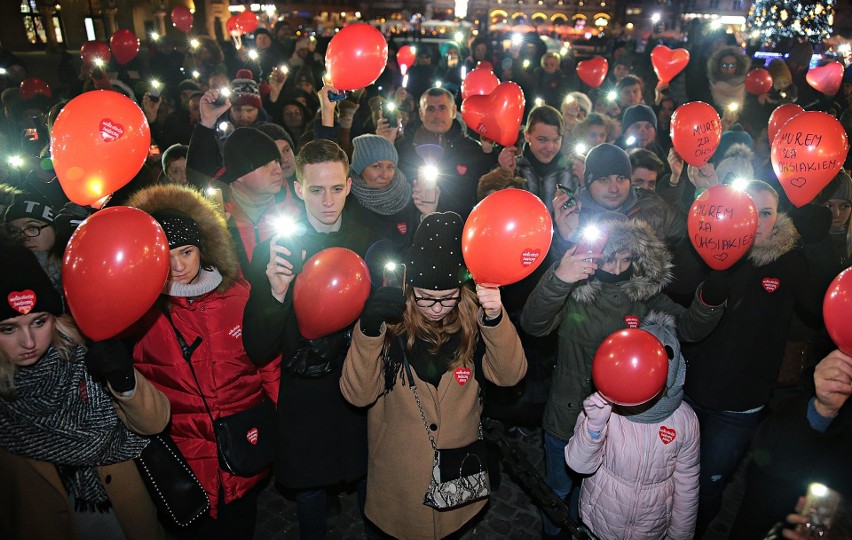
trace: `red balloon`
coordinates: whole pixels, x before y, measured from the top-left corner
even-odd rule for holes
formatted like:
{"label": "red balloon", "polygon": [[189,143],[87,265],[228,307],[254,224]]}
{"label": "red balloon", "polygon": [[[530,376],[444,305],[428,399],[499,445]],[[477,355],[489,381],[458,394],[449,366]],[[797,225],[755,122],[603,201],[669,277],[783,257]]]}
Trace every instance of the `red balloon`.
{"label": "red balloon", "polygon": [[748,72],[745,78],[745,87],[747,91],[755,95],[762,95],[767,93],[771,90],[773,83],[773,78],[768,70],[761,68],[757,68]]}
{"label": "red balloon", "polygon": [[582,61],[578,63],[576,69],[578,77],[589,87],[596,88],[602,84],[608,72],[608,62],[605,58],[599,57],[595,57],[589,60]]}
{"label": "red balloon", "polygon": [[461,93],[463,100],[474,95],[485,95],[489,94],[496,89],[500,82],[494,73],[489,69],[478,67],[470,72],[465,78],[461,86]]}
{"label": "red balloon", "polygon": [[109,47],[106,43],[99,41],[87,41],[81,46],[80,53],[81,58],[84,63],[90,65],[94,64],[96,59],[101,60],[104,64],[108,63],[112,56]]}
{"label": "red balloon", "polygon": [[790,201],[797,207],[804,206],[814,199],[827,184],[832,181],[842,167],[849,151],[848,137],[845,130],[838,120],[826,113],[813,111],[799,114],[785,123],[774,139],[771,146],[771,160],[774,171]]}
{"label": "red balloon", "polygon": [[607,400],[622,406],[634,406],[646,403],[658,395],[665,385],[668,373],[668,357],[663,344],[652,334],[639,328],[630,328],[615,332],[607,337],[598,347],[593,361],[592,374],[595,387]]}
{"label": "red balloon", "polygon": [[810,69],[806,75],[806,81],[811,87],[828,96],[832,96],[836,95],[840,88],[844,72],[844,66],[836,60],[825,65]]}
{"label": "red balloon", "polygon": [[300,332],[306,339],[316,339],[345,328],[358,318],[370,293],[371,283],[367,265],[358,254],[348,249],[333,246],[319,252],[305,262],[302,271],[296,276],[293,293],[293,304]]}
{"label": "red balloon", "polygon": [[777,107],[772,113],[769,119],[767,130],[768,138],[771,145],[776,135],[787,121],[805,111],[800,105],[789,103]]}
{"label": "red balloon", "polygon": [[96,341],[114,337],[138,320],[154,303],[162,291],[169,274],[170,254],[168,242],[161,226],[149,215],[140,209],[118,206],[99,211],[84,221],[72,235],[65,252],[62,273],[64,290],[71,313],[85,335]]}
{"label": "red balloon", "polygon": [[485,69],[489,71],[493,71],[494,67],[490,62],[486,61],[479,61],[476,66],[477,69],[482,68],[480,69]]}
{"label": "red balloon", "polygon": [[653,50],[651,54],[651,59],[654,70],[660,82],[668,83],[685,68],[689,61],[690,57],[689,51],[681,48],[673,50],[663,45],[658,45]]}
{"label": "red balloon", "polygon": [[44,80],[34,77],[30,77],[23,80],[19,87],[19,95],[21,99],[25,101],[33,98],[37,94],[43,95],[49,99],[53,96],[50,87]]}
{"label": "red balloon", "polygon": [[110,47],[113,55],[119,64],[126,64],[135,58],[139,51],[139,41],[137,37],[132,31],[126,29],[122,29],[115,32],[110,39]]}
{"label": "red balloon", "polygon": [[469,127],[484,137],[494,141],[504,146],[513,146],[517,140],[524,109],[524,95],[522,89],[515,82],[506,82],[498,85],[496,89],[487,95],[473,95],[464,100],[462,104],[462,118]]}
{"label": "red balloon", "polygon": [[242,35],[243,32],[239,24],[237,16],[231,16],[226,22],[226,29],[231,36],[235,36]]}
{"label": "red balloon", "polygon": [[249,34],[254,32],[258,28],[259,24],[258,18],[256,14],[250,11],[246,10],[236,16],[236,24],[244,34]]}
{"label": "red balloon", "polygon": [[88,205],[112,193],[126,184],[140,171],[147,157],[151,139],[149,126],[145,115],[136,103],[118,92],[103,90],[84,92],[70,101],[59,114],[51,134],[51,152],[54,169],[64,192],[72,202],[82,205]]}
{"label": "red balloon", "polygon": [[700,194],[692,204],[688,217],[688,234],[693,246],[704,261],[713,269],[723,270],[732,266],[743,257],[753,244],[758,225],[758,213],[753,201],[747,193],[727,185],[718,184],[710,187]]}
{"label": "red balloon", "polygon": [[373,83],[381,74],[387,64],[388,54],[387,42],[381,32],[370,25],[358,23],[346,26],[331,39],[327,49],[325,63],[327,72],[334,87],[339,90],[353,90],[363,88]]}
{"label": "red balloon", "polygon": [[398,51],[396,56],[397,62],[400,67],[403,76],[414,63],[416,58],[416,53],[414,48],[408,45],[403,45]]}
{"label": "red balloon", "polygon": [[187,33],[192,29],[193,23],[193,16],[189,9],[183,6],[177,6],[171,10],[171,19],[173,26],[183,33]]}
{"label": "red balloon", "polygon": [[835,345],[845,354],[852,355],[852,325],[849,321],[852,313],[852,268],[847,268],[838,275],[831,283],[824,298],[823,309],[823,314],[826,328]]}
{"label": "red balloon", "polygon": [[695,101],[679,106],[671,117],[670,134],[675,149],[685,162],[696,167],[701,166],[708,162],[716,150],[721,139],[722,129],[720,117],[714,108],[705,102]]}
{"label": "red balloon", "polygon": [[550,246],[553,226],[551,216],[543,202],[535,195],[527,191],[512,188],[498,191],[488,196],[474,207],[464,226],[462,240],[462,252],[467,267],[476,282],[485,285],[507,285],[521,280],[531,274],[545,259]]}

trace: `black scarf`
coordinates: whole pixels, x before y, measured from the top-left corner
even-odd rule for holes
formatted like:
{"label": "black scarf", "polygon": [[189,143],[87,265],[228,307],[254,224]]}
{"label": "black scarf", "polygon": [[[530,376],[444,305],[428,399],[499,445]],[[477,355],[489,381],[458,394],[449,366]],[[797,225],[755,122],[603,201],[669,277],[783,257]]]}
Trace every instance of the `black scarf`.
{"label": "black scarf", "polygon": [[523,155],[529,162],[533,169],[537,174],[538,176],[542,178],[554,172],[559,166],[561,154],[557,153],[549,163],[545,164],[538,160],[531,151],[529,144],[524,145]]}
{"label": "black scarf", "polygon": [[605,271],[599,268],[594,272],[595,279],[601,282],[611,284],[623,282],[629,280],[633,274],[633,267],[631,264],[626,270],[619,274],[613,274]]}
{"label": "black scarf", "polygon": [[76,502],[76,509],[85,511],[106,510],[110,506],[108,497],[97,475],[96,467],[122,462],[137,457],[147,444],[148,439],[130,432],[117,417],[106,389],[90,377],[83,361],[85,349],[79,345],[74,351],[74,360],[68,361],[61,358],[59,352],[52,346],[35,365],[17,369],[14,380],[17,396],[12,400],[0,399],[0,445],[11,453],[36,460],[52,463],[56,466],[68,493]]}

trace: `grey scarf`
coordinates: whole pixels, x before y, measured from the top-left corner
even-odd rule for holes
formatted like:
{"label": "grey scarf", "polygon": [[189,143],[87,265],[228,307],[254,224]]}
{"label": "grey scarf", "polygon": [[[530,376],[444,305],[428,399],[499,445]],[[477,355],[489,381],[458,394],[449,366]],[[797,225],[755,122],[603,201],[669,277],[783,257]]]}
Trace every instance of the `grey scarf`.
{"label": "grey scarf", "polygon": [[350,174],[352,181],[352,191],[359,202],[366,208],[380,215],[387,216],[394,215],[402,211],[412,199],[412,188],[401,171],[397,169],[391,182],[386,188],[375,188],[369,187],[362,177],[351,170]]}
{"label": "grey scarf", "polygon": [[12,400],[0,399],[0,445],[11,453],[36,460],[54,463],[69,494],[76,500],[78,510],[92,511],[109,509],[109,499],[97,475],[96,467],[126,461],[137,457],[147,444],[148,439],[130,432],[117,417],[106,389],[88,375],[84,361],[85,349],[79,345],[74,352],[74,361],[65,361],[52,346],[36,364],[18,369],[14,377],[17,396]]}
{"label": "grey scarf", "polygon": [[201,268],[197,280],[192,283],[184,284],[170,282],[167,291],[167,295],[174,297],[194,298],[212,291],[218,287],[222,282],[223,278],[216,268],[212,268],[208,270]]}

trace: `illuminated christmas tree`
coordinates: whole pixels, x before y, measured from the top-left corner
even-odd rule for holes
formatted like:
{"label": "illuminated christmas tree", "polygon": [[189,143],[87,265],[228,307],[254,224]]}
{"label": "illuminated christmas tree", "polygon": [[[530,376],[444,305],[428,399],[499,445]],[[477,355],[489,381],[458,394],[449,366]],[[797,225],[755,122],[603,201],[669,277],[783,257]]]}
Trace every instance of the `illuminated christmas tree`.
{"label": "illuminated christmas tree", "polygon": [[799,2],[787,2],[780,0],[755,0],[749,12],[747,20],[747,26],[752,39],[759,39],[765,42],[776,41],[780,38],[800,37],[805,38],[816,44],[821,42],[830,36],[834,20],[834,5],[837,0],[807,0]]}

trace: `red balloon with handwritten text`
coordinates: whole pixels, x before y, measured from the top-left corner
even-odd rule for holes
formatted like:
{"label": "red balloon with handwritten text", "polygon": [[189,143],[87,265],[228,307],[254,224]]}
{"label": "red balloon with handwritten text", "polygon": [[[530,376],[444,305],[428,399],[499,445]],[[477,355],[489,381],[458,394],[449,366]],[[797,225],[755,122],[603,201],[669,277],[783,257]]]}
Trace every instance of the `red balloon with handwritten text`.
{"label": "red balloon with handwritten text", "polygon": [[688,217],[688,232],[690,240],[699,255],[714,270],[726,270],[742,258],[753,244],[758,225],[758,215],[757,210],[750,196],[745,192],[726,185],[718,184],[707,189],[698,196],[692,205]]}
{"label": "red balloon with handwritten text", "polygon": [[695,101],[680,106],[675,111],[671,119],[670,135],[675,149],[685,162],[696,167],[706,164],[712,156],[721,141],[722,127],[720,117],[714,108],[705,102]]}
{"label": "red balloon with handwritten text", "polygon": [[790,201],[798,208],[810,203],[828,183],[832,181],[842,167],[849,151],[848,137],[844,128],[837,119],[823,112],[812,111],[800,114],[785,123],[773,141],[771,148],[771,160],[774,171]]}

